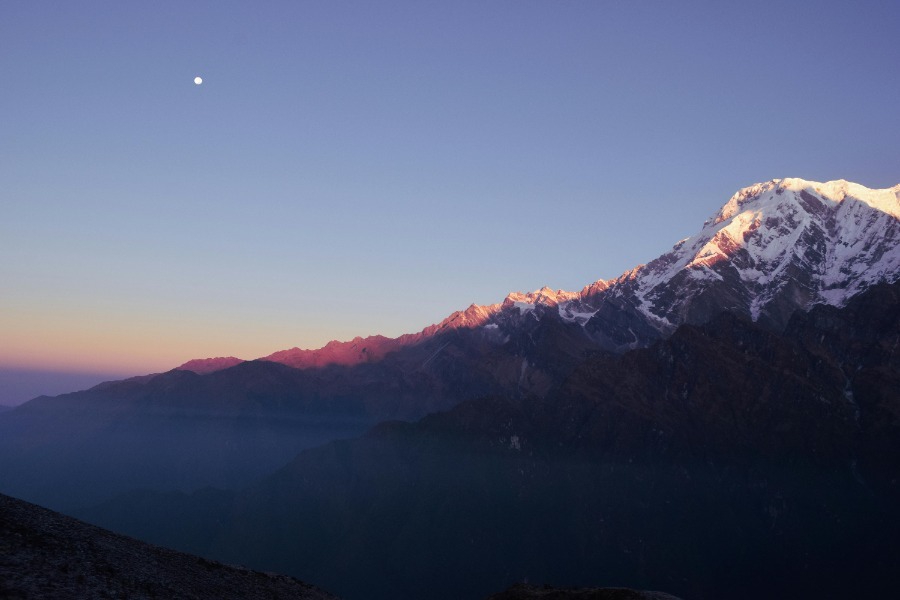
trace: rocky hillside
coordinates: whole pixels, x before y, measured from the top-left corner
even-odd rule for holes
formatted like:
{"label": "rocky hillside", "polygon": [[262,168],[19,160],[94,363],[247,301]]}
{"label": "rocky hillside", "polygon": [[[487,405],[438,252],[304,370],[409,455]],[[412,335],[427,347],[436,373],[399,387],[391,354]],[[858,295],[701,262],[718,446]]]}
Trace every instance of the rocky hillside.
{"label": "rocky hillside", "polygon": [[338,600],[334,596],[294,578],[231,566],[140,542],[4,495],[0,495],[0,597],[9,600],[68,600],[92,598],[235,600]]}

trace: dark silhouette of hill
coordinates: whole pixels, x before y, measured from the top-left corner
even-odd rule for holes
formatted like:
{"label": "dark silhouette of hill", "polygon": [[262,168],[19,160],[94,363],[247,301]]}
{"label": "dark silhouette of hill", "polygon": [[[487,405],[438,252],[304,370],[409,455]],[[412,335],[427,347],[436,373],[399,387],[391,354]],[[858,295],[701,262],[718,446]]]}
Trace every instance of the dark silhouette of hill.
{"label": "dark silhouette of hill", "polygon": [[231,566],[140,542],[4,495],[0,495],[0,597],[8,600],[105,598],[162,599],[183,598],[219,600],[269,600],[273,598],[300,600],[336,600],[335,596],[293,578]]}

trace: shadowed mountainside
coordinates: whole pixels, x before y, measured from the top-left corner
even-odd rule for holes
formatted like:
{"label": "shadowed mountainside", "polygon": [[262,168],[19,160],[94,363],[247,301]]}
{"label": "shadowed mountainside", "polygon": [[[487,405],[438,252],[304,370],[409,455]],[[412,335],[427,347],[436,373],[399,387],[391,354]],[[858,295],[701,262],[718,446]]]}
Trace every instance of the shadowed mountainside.
{"label": "shadowed mountainside", "polygon": [[184,370],[102,384],[88,391],[36,399],[4,414],[0,424],[0,484],[2,491],[61,510],[72,509],[139,486],[164,490],[192,490],[207,486],[234,487],[247,484],[291,460],[299,451],[336,439],[355,436],[386,418],[416,418],[433,411],[447,409],[465,400],[495,394],[543,393],[561,381],[592,347],[578,327],[556,320],[533,321],[513,334],[499,336],[495,330],[456,328],[371,363],[303,370],[272,362],[252,361],[203,375]]}
{"label": "shadowed mountainside", "polygon": [[109,502],[84,516],[159,543],[176,543],[197,553],[312,578],[348,598],[477,598],[522,579],[583,587],[609,581],[634,588],[663,589],[688,598],[743,598],[888,594],[900,584],[900,518],[896,472],[900,472],[900,284],[876,286],[841,309],[825,306],[794,315],[782,336],[735,315],[724,314],[703,326],[682,326],[668,340],[619,356],[602,355],[586,360],[547,397],[492,397],[464,403],[415,423],[384,423],[359,439],[336,442],[303,452],[292,463],[215,508],[206,496],[205,505],[217,513],[187,541],[178,515],[197,510],[196,495],[171,498],[164,514],[148,515],[134,508],[154,504],[154,493]]}

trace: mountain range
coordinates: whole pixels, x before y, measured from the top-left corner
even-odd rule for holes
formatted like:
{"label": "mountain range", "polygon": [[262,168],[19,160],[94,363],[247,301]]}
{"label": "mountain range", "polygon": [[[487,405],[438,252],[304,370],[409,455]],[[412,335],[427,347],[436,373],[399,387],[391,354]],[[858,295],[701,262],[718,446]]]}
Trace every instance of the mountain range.
{"label": "mountain range", "polygon": [[[783,327],[796,309],[806,310],[818,303],[842,306],[849,298],[876,282],[896,280],[900,270],[900,186],[876,191],[844,180],[821,183],[782,178],[741,189],[717,212],[707,220],[698,233],[677,243],[669,252],[614,279],[596,281],[576,293],[545,287],[532,293],[511,293],[501,303],[485,306],[473,305],[418,333],[392,339],[378,336],[331,343],[318,350],[285,349],[259,359],[301,368],[359,364],[383,359],[387,355],[453,329],[482,327],[507,333],[522,326],[523,319],[540,319],[554,310],[564,322],[581,325],[589,338],[602,349],[616,351],[642,347],[686,323],[703,323],[724,310],[743,315],[776,330]],[[205,374],[236,365],[242,359],[232,357],[192,360],[178,368]]]}
{"label": "mountain range", "polygon": [[898,482],[900,459],[900,282],[874,286],[841,308],[822,305],[795,315],[778,335],[740,316],[724,313],[702,326],[682,325],[670,337],[642,350],[588,358],[547,397],[491,397],[468,401],[414,423],[385,422],[361,437],[306,450],[283,468],[239,492],[204,490],[189,495],[133,492],[81,513],[81,517],[141,538],[223,560],[279,570],[330,588],[347,598],[474,598],[522,579],[582,585],[603,581],[699,598],[879,597],[900,585]]}
{"label": "mountain range", "polygon": [[351,598],[476,598],[525,578],[563,585],[621,584],[693,597],[750,597],[890,591],[900,564],[892,541],[900,529],[896,505],[900,467],[900,352],[900,186],[874,191],[853,183],[780,179],[744,188],[673,250],[612,280],[599,280],[576,292],[544,289],[510,295],[495,305],[469,307],[419,332],[392,339],[378,336],[331,343],[317,350],[288,349],[248,362],[234,357],[194,360],[166,373],[107,383],[82,392],[38,398],[0,415],[0,491],[77,514],[104,526],[202,555],[290,573]]}

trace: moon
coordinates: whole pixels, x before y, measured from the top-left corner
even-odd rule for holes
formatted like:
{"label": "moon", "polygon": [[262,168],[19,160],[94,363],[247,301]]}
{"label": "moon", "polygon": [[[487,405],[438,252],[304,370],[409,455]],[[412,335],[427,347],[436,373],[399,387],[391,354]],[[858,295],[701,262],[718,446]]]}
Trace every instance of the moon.
{"label": "moon", "polygon": [[194,81],[195,85],[201,85],[203,81],[201,77],[197,76],[196,76],[193,81]]}

